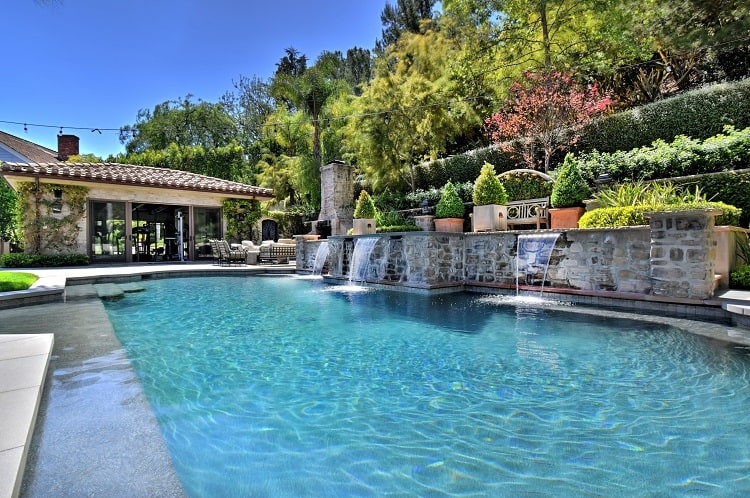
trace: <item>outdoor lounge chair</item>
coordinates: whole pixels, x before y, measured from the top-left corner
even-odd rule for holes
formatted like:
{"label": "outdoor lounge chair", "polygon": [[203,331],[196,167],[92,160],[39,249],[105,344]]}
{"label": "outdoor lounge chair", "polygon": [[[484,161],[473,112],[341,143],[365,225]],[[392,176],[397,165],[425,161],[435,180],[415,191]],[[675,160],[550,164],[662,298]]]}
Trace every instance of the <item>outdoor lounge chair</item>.
{"label": "outdoor lounge chair", "polygon": [[231,248],[227,241],[222,239],[223,240],[212,240],[210,241],[213,254],[214,254],[214,261],[218,263],[221,266],[230,266],[233,264],[242,265],[246,264],[246,258],[247,254],[244,250],[232,249]]}
{"label": "outdoor lounge chair", "polygon": [[257,262],[274,262],[278,264],[287,264],[290,259],[294,259],[296,256],[296,244],[278,243],[269,241],[265,241],[261,244]]}

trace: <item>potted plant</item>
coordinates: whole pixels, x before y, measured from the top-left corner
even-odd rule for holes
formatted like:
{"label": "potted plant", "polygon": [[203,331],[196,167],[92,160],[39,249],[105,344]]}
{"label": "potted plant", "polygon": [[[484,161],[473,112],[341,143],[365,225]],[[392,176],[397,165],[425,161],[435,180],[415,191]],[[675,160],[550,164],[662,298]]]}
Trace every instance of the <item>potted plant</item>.
{"label": "potted plant", "polygon": [[377,211],[373,199],[366,190],[362,190],[360,194],[355,207],[353,225],[353,235],[376,234],[376,217]]}
{"label": "potted plant", "polygon": [[583,202],[590,194],[590,188],[580,173],[578,160],[571,154],[567,154],[555,181],[551,195],[550,202],[553,209],[549,209],[551,220],[551,228],[578,228],[578,221],[585,211]]}
{"label": "potted plant", "polygon": [[473,231],[494,231],[507,229],[507,209],[505,205],[508,200],[508,196],[503,184],[496,175],[493,164],[485,162],[475,182],[472,197],[474,205],[472,216]]}
{"label": "potted plant", "polygon": [[443,192],[436,208],[435,230],[439,232],[463,232],[464,215],[465,207],[454,186],[449,180],[444,187]]}

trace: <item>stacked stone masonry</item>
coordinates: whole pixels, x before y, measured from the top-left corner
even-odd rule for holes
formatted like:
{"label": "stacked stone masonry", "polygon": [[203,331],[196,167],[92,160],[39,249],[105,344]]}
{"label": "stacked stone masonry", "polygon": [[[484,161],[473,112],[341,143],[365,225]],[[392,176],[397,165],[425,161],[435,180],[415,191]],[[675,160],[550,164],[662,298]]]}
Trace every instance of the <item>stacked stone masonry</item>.
{"label": "stacked stone masonry", "polygon": [[[717,237],[714,230],[715,211],[697,210],[685,212],[651,213],[650,226],[604,229],[580,229],[555,232],[560,234],[551,252],[546,277],[539,276],[533,285],[595,293],[618,293],[650,295],[662,298],[705,300],[713,297]],[[516,286],[518,236],[534,231],[501,231],[503,232],[455,233],[417,232],[375,235],[378,239],[370,255],[367,280],[372,283],[395,284],[419,288],[433,288],[457,285],[511,287]],[[357,237],[338,236],[329,238],[329,277],[347,279],[353,250]],[[298,270],[310,270],[314,261],[308,257],[298,260]],[[301,254],[313,254],[317,247],[316,242],[303,242],[312,246]]]}

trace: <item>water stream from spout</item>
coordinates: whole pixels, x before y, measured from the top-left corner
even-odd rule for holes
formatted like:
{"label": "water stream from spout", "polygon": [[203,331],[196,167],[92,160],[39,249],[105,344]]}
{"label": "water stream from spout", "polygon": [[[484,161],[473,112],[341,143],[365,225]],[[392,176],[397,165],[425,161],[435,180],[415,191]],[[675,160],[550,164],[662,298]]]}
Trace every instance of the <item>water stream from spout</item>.
{"label": "water stream from spout", "polygon": [[519,276],[522,270],[525,277],[531,272],[542,275],[541,283],[540,298],[543,293],[552,251],[559,236],[559,233],[544,233],[522,234],[518,236],[517,244],[516,267],[516,294],[518,297],[519,291]]}
{"label": "water stream from spout", "polygon": [[366,280],[367,274],[370,264],[370,256],[378,240],[378,237],[364,237],[356,240],[352,253],[349,276],[349,285],[352,285],[356,282],[362,282]]}
{"label": "water stream from spout", "polygon": [[324,241],[319,244],[313,264],[313,275],[321,275],[329,253],[329,246],[327,241]]}

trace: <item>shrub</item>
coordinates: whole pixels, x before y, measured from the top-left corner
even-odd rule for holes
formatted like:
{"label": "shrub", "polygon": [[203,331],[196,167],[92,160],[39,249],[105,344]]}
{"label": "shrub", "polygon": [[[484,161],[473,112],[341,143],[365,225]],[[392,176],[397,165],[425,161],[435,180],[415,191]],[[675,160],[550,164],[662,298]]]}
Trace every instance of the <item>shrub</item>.
{"label": "shrub", "polygon": [[[738,129],[750,127],[750,78],[737,82],[713,85],[595,120],[585,128],[573,152],[600,155],[647,146],[658,140],[670,142],[680,135],[702,141],[722,132],[725,125],[731,125]],[[455,159],[456,171],[451,171],[451,164],[446,160],[432,161],[415,166],[415,189],[427,190],[443,185],[449,178],[460,183],[477,177],[484,161],[493,164],[498,174],[518,167],[510,154],[494,145],[454,156],[467,156],[467,158]],[[564,156],[555,154],[549,167],[553,169]],[[581,170],[584,177],[591,182],[598,176],[598,172],[592,176]],[[629,180],[643,177],[636,172]],[[511,200],[516,200],[506,185]],[[612,175],[615,180],[626,179]],[[750,153],[750,148],[745,148],[746,153]],[[605,172],[610,168],[602,167]],[[660,178],[675,175],[669,174]]]}
{"label": "shrub", "polygon": [[504,204],[508,201],[508,196],[502,183],[496,175],[494,166],[485,162],[479,175],[476,180],[473,190],[472,198],[474,205]]}
{"label": "shrub", "polygon": [[486,162],[494,165],[497,172],[507,171],[516,167],[515,162],[508,153],[504,152],[497,146],[489,146],[453,156],[420,164],[415,167],[415,189],[424,191],[444,185],[449,180],[458,183],[473,182],[480,173],[482,166]]}
{"label": "shrub", "polygon": [[474,189],[473,181],[469,181],[461,183],[452,183],[460,199],[465,203],[472,202],[473,194],[473,187]]}
{"label": "shrub", "polygon": [[656,179],[725,171],[750,167],[750,128],[739,130],[727,125],[722,133],[701,141],[683,136],[679,136],[669,143],[659,139],[648,146],[608,153],[594,152],[578,155],[581,173],[588,181],[592,181],[603,173],[607,173],[615,181],[629,181],[641,179]]}
{"label": "shrub", "polygon": [[580,206],[590,193],[588,185],[581,175],[579,169],[579,163],[572,154],[568,154],[565,158],[554,184],[551,195],[550,202],[553,208],[571,207]]}
{"label": "shrub", "polygon": [[691,190],[687,185],[683,188],[671,182],[648,182],[640,181],[618,185],[614,188],[601,191],[594,194],[594,198],[601,207],[625,207],[623,206],[675,204],[707,201],[702,193],[700,187],[696,186]]}
{"label": "shrub", "polygon": [[377,233],[388,233],[399,232],[418,231],[422,231],[421,227],[414,225],[410,225],[401,225],[385,226],[381,227],[379,225],[376,230]]}
{"label": "shrub", "polygon": [[645,225],[650,224],[644,213],[658,211],[669,211],[703,209],[720,209],[723,213],[716,217],[716,225],[734,225],[739,222],[740,209],[723,203],[702,201],[667,205],[644,205],[617,207],[600,208],[588,211],[579,219],[579,228],[595,228]]}
{"label": "shrub", "polygon": [[354,212],[354,218],[359,219],[372,219],[376,218],[377,212],[375,205],[370,195],[366,190],[361,190]]}
{"label": "shrub", "polygon": [[649,223],[644,213],[653,210],[648,206],[626,206],[624,207],[612,207],[600,208],[588,211],[579,219],[578,224],[579,228],[592,228],[609,227],[632,226],[646,225]]}
{"label": "shrub", "polygon": [[40,254],[11,253],[0,256],[0,266],[11,268],[46,267],[77,266],[82,266],[89,265],[90,261],[88,255],[84,254],[56,254],[52,255]]}
{"label": "shrub", "polygon": [[736,289],[750,289],[750,265],[744,265],[735,269],[730,275],[730,287]]}
{"label": "shrub", "polygon": [[390,210],[388,211],[378,211],[375,218],[377,222],[377,226],[381,226],[385,227],[390,226],[404,225],[408,224],[404,216],[399,212],[395,210]]}
{"label": "shrub", "polygon": [[709,86],[629,110],[598,119],[588,125],[576,147],[576,151],[590,151],[613,152],[619,150],[628,150],[650,144],[659,139],[669,141],[680,135],[688,136],[697,139],[705,139],[721,132],[725,125],[732,125],[738,128],[750,127],[750,78],[737,82]]}
{"label": "shrub", "polygon": [[700,188],[705,198],[715,201],[719,201],[736,207],[742,210],[738,226],[747,227],[750,222],[750,171],[733,171],[727,172],[673,179],[676,185],[694,186]]}
{"label": "shrub", "polygon": [[698,202],[688,202],[675,205],[666,206],[667,210],[683,209],[687,210],[692,209],[718,209],[723,212],[715,218],[715,224],[719,226],[726,225],[735,226],[739,226],[740,221],[741,209],[722,202],[696,201]]}
{"label": "shrub", "polygon": [[459,196],[452,182],[448,181],[444,186],[442,195],[436,207],[436,218],[463,218],[465,209],[463,202]]}
{"label": "shrub", "polygon": [[407,208],[406,196],[402,193],[392,191],[387,188],[384,191],[372,196],[377,212],[385,212],[393,210],[398,210]]}
{"label": "shrub", "polygon": [[535,170],[525,169],[514,169],[503,173],[499,175],[508,196],[509,201],[517,201],[521,200],[541,198],[550,196],[553,188],[553,181],[549,176]]}
{"label": "shrub", "polygon": [[414,192],[407,194],[406,199],[411,208],[417,208],[422,207],[422,202],[426,200],[428,205],[434,206],[439,202],[441,195],[441,189],[433,188],[426,190],[419,189]]}
{"label": "shrub", "polygon": [[[444,188],[432,188],[427,190],[423,190],[419,189],[414,192],[410,193],[405,196],[406,201],[410,208],[418,208],[422,207],[422,201],[427,200],[427,205],[434,206],[439,202]],[[454,184],[454,187],[458,195],[462,200],[464,202],[471,202],[473,193],[473,183],[471,182]]]}

